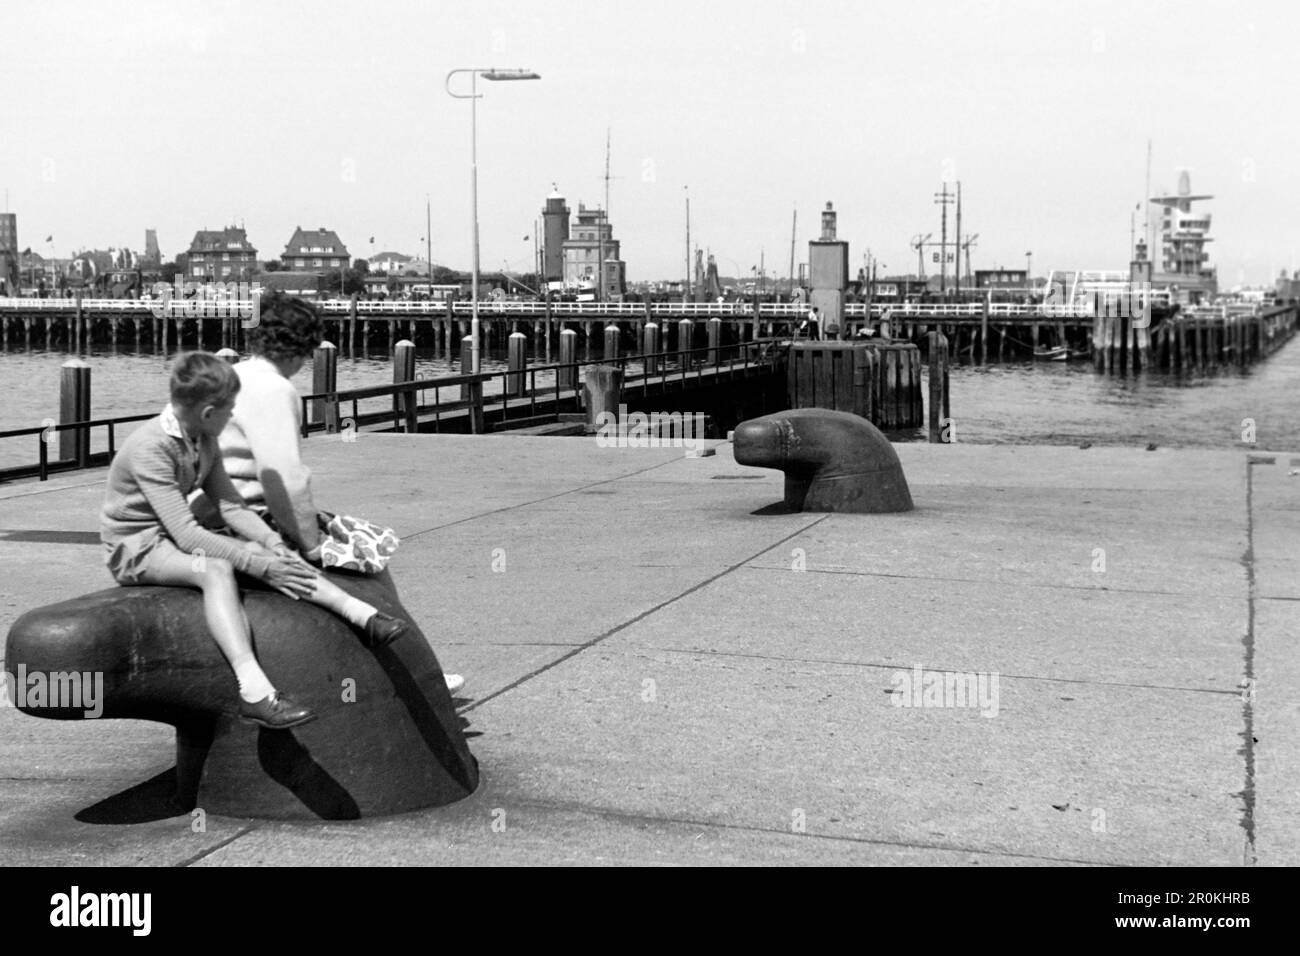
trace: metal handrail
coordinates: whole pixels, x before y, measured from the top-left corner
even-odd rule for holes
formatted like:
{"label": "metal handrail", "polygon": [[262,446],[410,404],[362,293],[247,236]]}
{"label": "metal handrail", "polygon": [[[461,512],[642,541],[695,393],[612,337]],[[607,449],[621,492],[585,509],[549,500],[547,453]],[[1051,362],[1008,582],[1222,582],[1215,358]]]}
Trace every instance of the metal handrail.
{"label": "metal handrail", "polygon": [[[157,412],[126,416],[44,425],[4,431],[0,431],[0,439],[38,435],[38,454],[37,473],[41,481],[47,480],[51,465],[48,448],[52,441],[50,436],[58,432],[75,430],[79,431],[102,427],[107,427],[108,445],[107,454],[110,460],[116,453],[115,429],[117,425],[142,421],[156,417]],[[54,461],[55,465],[73,462],[77,468],[86,467],[93,456],[89,451],[90,436],[86,435],[86,455],[75,459],[61,459]],[[6,473],[24,473],[31,469],[29,465],[0,469],[0,478]]]}

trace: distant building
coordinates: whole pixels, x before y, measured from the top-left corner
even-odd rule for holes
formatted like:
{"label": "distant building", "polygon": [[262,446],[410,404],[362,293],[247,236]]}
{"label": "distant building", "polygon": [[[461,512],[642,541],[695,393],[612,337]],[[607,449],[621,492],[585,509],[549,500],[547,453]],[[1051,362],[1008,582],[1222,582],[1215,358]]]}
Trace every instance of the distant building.
{"label": "distant building", "polygon": [[139,268],[147,272],[156,272],[161,268],[162,259],[157,240],[156,229],[146,229],[145,250],[139,261]]}
{"label": "distant building", "polygon": [[975,288],[1000,290],[1013,289],[1025,289],[1028,285],[1026,270],[1015,269],[974,270]]}
{"label": "distant building", "polygon": [[1274,293],[1276,298],[1286,301],[1300,299],[1300,270],[1296,271],[1290,278],[1283,269],[1276,281]]}
{"label": "distant building", "polygon": [[1176,287],[1180,297],[1195,302],[1208,295],[1217,292],[1217,273],[1208,263],[1209,256],[1204,247],[1212,241],[1207,235],[1211,222],[1211,214],[1192,211],[1192,203],[1215,198],[1210,195],[1191,195],[1189,173],[1185,170],[1180,174],[1177,194],[1152,196],[1150,201],[1158,207],[1159,252],[1158,267],[1152,279],[1154,285]]}
{"label": "distant building", "polygon": [[398,275],[404,274],[414,260],[412,256],[394,252],[387,251],[380,253],[368,260],[370,273],[380,273]]}
{"label": "distant building", "polygon": [[569,237],[569,221],[570,211],[556,186],[548,197],[542,213],[544,225],[543,230],[544,251],[543,256],[543,269],[546,282],[560,281],[564,280],[565,264],[563,244]]}
{"label": "distant building", "polygon": [[[625,265],[620,256],[620,242],[612,237],[612,228],[603,209],[586,207],[579,203],[577,222],[571,229],[570,237],[562,241],[563,281],[567,287],[580,287],[591,284],[599,287],[603,273],[603,287],[600,291],[600,299],[604,301],[621,298],[625,289]],[[600,265],[602,251],[604,256],[603,271]]]}
{"label": "distant building", "polygon": [[345,268],[351,265],[348,251],[336,233],[323,227],[317,230],[303,230],[299,225],[280,256],[286,271],[324,271]]}
{"label": "distant building", "polygon": [[20,287],[20,256],[15,213],[0,213],[0,295],[9,296],[16,295]]}
{"label": "distant building", "polygon": [[248,281],[258,268],[256,248],[249,243],[244,228],[231,226],[221,230],[201,230],[197,232],[187,252],[184,276],[192,280],[223,281]]}

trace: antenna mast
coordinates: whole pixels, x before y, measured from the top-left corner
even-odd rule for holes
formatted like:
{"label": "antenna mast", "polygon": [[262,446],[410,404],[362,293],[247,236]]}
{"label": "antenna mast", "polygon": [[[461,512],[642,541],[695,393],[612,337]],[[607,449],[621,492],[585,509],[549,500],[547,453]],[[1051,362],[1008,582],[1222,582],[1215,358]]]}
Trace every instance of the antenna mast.
{"label": "antenna mast", "polygon": [[610,166],[610,130],[607,126],[607,144],[604,180],[605,184],[603,221],[600,226],[599,236],[600,242],[599,253],[600,257],[599,268],[600,289],[597,301],[606,301],[605,264],[605,232],[608,226]]}
{"label": "antenna mast", "polygon": [[686,194],[685,206],[686,211],[686,294],[683,302],[691,301],[691,264],[690,217],[689,186],[685,186]]}
{"label": "antenna mast", "polygon": [[793,302],[795,283],[794,285],[795,266],[796,244],[797,216],[797,207],[793,210],[792,221],[792,230],[790,264],[790,283],[789,294]]}

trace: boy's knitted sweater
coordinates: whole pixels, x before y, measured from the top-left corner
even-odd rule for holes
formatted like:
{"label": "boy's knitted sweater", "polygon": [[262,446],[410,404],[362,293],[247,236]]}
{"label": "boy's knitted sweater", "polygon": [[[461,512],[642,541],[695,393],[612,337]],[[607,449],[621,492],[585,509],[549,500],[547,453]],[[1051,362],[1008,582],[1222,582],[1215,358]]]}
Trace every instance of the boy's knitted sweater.
{"label": "boy's knitted sweater", "polygon": [[275,548],[282,539],[245,505],[224,469],[216,439],[203,435],[195,441],[186,436],[170,405],[159,416],[145,423],[128,437],[115,456],[109,470],[106,495],[101,512],[101,539],[110,549],[125,537],[159,526],[180,550],[191,553],[201,550],[206,557],[228,559],[236,569],[261,577],[268,572],[272,559],[250,552],[239,539],[218,535],[198,525],[187,498],[200,488],[219,509],[224,522],[241,538]]}

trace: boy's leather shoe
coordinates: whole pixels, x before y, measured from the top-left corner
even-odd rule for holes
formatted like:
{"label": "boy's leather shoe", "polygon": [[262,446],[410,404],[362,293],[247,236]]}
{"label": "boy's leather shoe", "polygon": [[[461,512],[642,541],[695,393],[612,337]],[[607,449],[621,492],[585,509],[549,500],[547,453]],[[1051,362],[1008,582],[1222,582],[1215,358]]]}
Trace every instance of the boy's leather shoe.
{"label": "boy's leather shoe", "polygon": [[269,729],[278,730],[293,728],[315,720],[317,716],[310,708],[298,704],[286,695],[276,692],[257,702],[250,703],[241,699],[240,714],[243,719]]}
{"label": "boy's leather shoe", "polygon": [[376,612],[367,622],[363,630],[366,638],[366,646],[373,648],[383,647],[403,635],[407,628],[406,622],[381,612]]}

